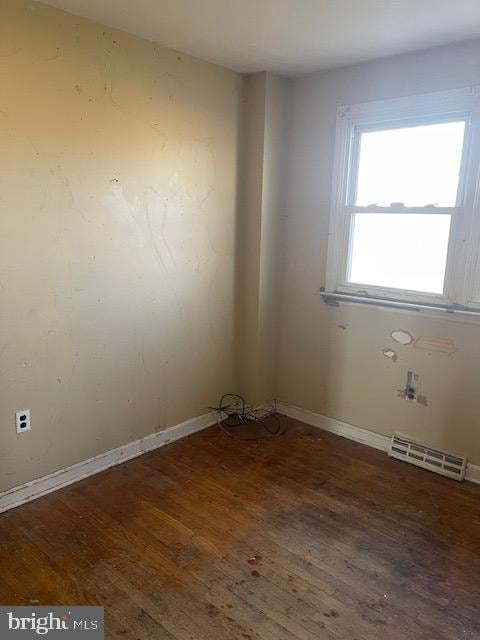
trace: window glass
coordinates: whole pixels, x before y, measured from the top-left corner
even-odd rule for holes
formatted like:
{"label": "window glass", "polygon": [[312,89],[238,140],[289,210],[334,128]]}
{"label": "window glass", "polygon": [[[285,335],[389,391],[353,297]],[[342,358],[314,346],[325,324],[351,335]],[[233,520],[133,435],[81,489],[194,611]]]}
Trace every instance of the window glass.
{"label": "window glass", "polygon": [[443,293],[451,217],[447,214],[358,213],[353,216],[349,275],[348,281],[353,283],[439,294]]}
{"label": "window glass", "polygon": [[435,124],[362,132],[359,137],[359,157],[356,206],[367,206],[371,205],[388,206],[392,203],[402,203],[406,206],[420,206],[433,205],[441,207],[454,207],[456,203],[465,127],[465,121],[458,121]]}

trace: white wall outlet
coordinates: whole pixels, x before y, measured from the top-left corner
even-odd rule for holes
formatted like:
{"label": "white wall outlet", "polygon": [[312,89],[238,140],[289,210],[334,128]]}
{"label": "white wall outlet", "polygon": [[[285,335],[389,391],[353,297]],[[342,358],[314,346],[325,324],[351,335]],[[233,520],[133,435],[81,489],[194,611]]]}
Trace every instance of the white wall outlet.
{"label": "white wall outlet", "polygon": [[23,432],[31,430],[31,425],[30,410],[17,411],[15,415],[16,421],[16,430],[17,434],[23,433]]}

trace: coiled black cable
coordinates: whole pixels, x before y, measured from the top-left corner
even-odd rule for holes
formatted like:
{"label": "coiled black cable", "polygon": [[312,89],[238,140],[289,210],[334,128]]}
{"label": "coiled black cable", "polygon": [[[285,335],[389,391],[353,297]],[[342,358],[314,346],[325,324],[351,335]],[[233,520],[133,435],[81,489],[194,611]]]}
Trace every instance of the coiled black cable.
{"label": "coiled black cable", "polygon": [[[281,436],[285,434],[288,428],[288,421],[286,416],[282,416],[274,411],[263,408],[255,408],[246,404],[245,398],[237,394],[228,393],[223,395],[217,407],[208,407],[217,414],[217,424],[228,437],[235,438],[241,440],[258,440],[264,438]],[[245,435],[241,435],[235,432],[236,428],[248,425],[255,425],[260,427],[260,432]]]}

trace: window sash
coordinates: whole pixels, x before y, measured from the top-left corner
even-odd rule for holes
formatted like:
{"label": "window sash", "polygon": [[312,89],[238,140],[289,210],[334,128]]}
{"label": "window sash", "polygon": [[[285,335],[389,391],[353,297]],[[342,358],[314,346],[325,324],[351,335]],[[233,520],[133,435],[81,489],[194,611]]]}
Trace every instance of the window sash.
{"label": "window sash", "polygon": [[452,215],[462,207],[437,207],[433,206],[421,207],[405,207],[398,204],[388,206],[384,207],[374,205],[368,206],[346,206],[345,211],[350,214],[354,213],[385,214],[391,213],[408,215],[409,214],[441,214]]}
{"label": "window sash", "polygon": [[[456,202],[455,207],[460,206],[464,196],[463,190],[466,164],[467,140],[471,123],[470,112],[463,110],[443,115],[423,115],[416,117],[399,117],[391,121],[371,122],[367,124],[353,124],[352,131],[348,186],[346,194],[346,205],[356,206],[360,157],[360,142],[362,134],[370,132],[400,129],[418,126],[424,126],[462,121],[465,123],[464,139]],[[406,210],[418,207],[405,207]],[[420,204],[418,208],[424,207]]]}
{"label": "window sash", "polygon": [[[394,292],[396,297],[403,297],[403,293],[407,292],[410,297],[414,294],[416,299],[420,297],[424,297],[426,301],[432,302],[434,299],[438,302],[448,303],[451,299],[447,294],[447,285],[448,263],[452,239],[452,235],[453,219],[452,215],[453,209],[448,212],[444,212],[439,215],[448,215],[450,222],[449,234],[447,246],[446,260],[443,283],[443,293],[435,292],[430,292],[420,289],[415,289],[411,288],[377,285],[356,281],[351,278],[353,254],[353,246],[355,239],[355,214],[359,212],[356,206],[355,211],[351,211],[349,215],[349,223],[348,246],[346,257],[346,270],[344,286],[350,291],[354,290],[356,293],[363,292],[367,292],[371,289],[375,295],[385,296],[386,292]],[[402,211],[394,210],[386,212],[387,214],[396,215],[425,215],[425,211],[420,210],[406,214]],[[375,216],[377,212],[373,212],[368,208],[361,208],[360,213]]]}
{"label": "window sash", "polygon": [[[348,277],[354,236],[352,231],[353,227],[353,216],[359,210],[363,213],[375,213],[366,208],[353,207],[350,211],[346,207],[347,219],[347,231],[344,237],[345,241],[341,270],[342,278],[335,287],[335,291],[358,294],[402,300],[407,300],[429,304],[435,303],[449,306],[455,302],[451,294],[452,288],[452,248],[455,239],[454,216],[455,209],[450,211],[451,219],[450,230],[444,281],[444,294],[424,292],[413,289],[401,289],[370,284],[349,282]],[[404,213],[393,210],[388,213]],[[410,213],[425,213],[420,210]]]}
{"label": "window sash", "polygon": [[[480,163],[479,104],[479,88],[468,88],[407,98],[342,107],[338,108],[337,131],[332,192],[332,207],[328,251],[326,291],[367,295],[417,303],[466,306],[480,309],[480,260],[478,254],[480,247],[480,191],[478,187],[478,167]],[[393,206],[356,206],[356,186],[359,160],[358,145],[361,133],[367,131],[460,120],[465,120],[465,134],[456,207],[421,206],[417,207]],[[443,294],[432,294],[410,290],[389,288],[372,285],[356,285],[347,282],[351,241],[351,221],[354,213],[366,213],[443,214],[452,216]]]}

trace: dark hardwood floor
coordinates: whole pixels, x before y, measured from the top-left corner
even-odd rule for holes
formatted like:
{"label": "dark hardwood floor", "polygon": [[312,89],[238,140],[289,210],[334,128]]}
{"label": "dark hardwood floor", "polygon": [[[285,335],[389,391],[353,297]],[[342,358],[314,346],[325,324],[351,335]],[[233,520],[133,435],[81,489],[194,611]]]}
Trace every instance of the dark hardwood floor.
{"label": "dark hardwood floor", "polygon": [[106,637],[128,639],[223,640],[411,639],[420,640],[472,639],[480,637],[480,486],[452,481],[391,459],[382,453],[291,421],[289,433],[281,438],[247,443],[227,438],[215,427],[141,457],[0,516],[0,604],[99,604],[105,606]]}

